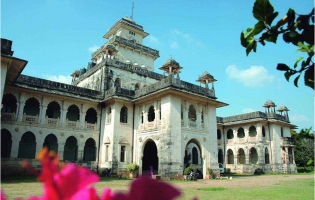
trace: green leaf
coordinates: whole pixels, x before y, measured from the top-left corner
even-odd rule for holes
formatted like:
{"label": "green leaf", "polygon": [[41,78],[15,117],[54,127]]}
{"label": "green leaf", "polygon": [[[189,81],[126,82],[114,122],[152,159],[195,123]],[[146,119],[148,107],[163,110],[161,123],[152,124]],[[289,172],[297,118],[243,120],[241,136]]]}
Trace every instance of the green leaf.
{"label": "green leaf", "polygon": [[282,63],[278,63],[278,64],[276,69],[282,71],[288,71],[290,69],[287,65]]}
{"label": "green leaf", "polygon": [[286,71],[284,75],[286,79],[289,83],[289,79],[292,74],[292,72],[291,74],[288,70],[287,73]]}
{"label": "green leaf", "polygon": [[246,51],[247,57],[249,53],[253,50],[255,53],[256,51],[257,43],[253,37],[252,40],[249,41],[249,45],[247,46]]}
{"label": "green leaf", "polygon": [[305,71],[304,77],[305,85],[311,87],[313,90],[314,88],[314,64],[311,66]]}
{"label": "green leaf", "polygon": [[303,59],[303,57],[298,57],[294,65],[294,68],[296,68],[299,61]]}
{"label": "green leaf", "polygon": [[266,17],[265,23],[266,22],[270,27],[273,21],[278,15],[280,13],[277,12],[273,12],[275,13],[268,14]]}
{"label": "green leaf", "polygon": [[298,34],[296,31],[292,30],[289,32],[289,36],[292,38],[296,37]]}
{"label": "green leaf", "polygon": [[267,38],[266,37],[266,41],[276,43],[278,35],[279,34],[276,34],[271,36]]}
{"label": "green leaf", "polygon": [[294,83],[294,84],[297,88],[298,86],[298,81],[300,77],[300,75],[299,75],[295,78]]}
{"label": "green leaf", "polygon": [[270,0],[256,0],[254,4],[253,11],[253,15],[257,20],[262,21],[266,21],[266,19],[268,15],[273,13],[274,12],[274,8],[273,7],[269,1]]}
{"label": "green leaf", "polygon": [[244,34],[242,31],[240,39],[241,41],[241,45],[246,48],[248,45],[248,41],[245,39]]}

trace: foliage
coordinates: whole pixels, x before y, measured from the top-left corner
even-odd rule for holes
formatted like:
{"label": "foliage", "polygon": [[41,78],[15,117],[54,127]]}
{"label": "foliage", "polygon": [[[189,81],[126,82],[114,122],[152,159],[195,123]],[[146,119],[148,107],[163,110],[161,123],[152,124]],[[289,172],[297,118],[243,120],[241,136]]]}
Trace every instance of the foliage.
{"label": "foliage", "polygon": [[208,174],[211,175],[213,174],[213,172],[212,168],[208,167],[207,170]]}
{"label": "foliage", "polygon": [[139,165],[138,165],[134,163],[130,163],[129,165],[128,163],[127,169],[129,173],[133,174],[137,174],[139,171]]}
{"label": "foliage", "polygon": [[311,165],[314,166],[314,135],[315,134],[311,133],[312,128],[308,128],[310,129],[302,129],[299,134],[296,131],[292,130],[291,132],[291,136],[293,140],[294,146],[295,144],[294,150],[294,154],[295,162],[297,165],[302,167]]}
{"label": "foliage", "polygon": [[185,154],[184,160],[185,168],[189,167],[191,159],[191,157],[192,157],[190,153],[189,154]]}
{"label": "foliage", "polygon": [[[277,43],[278,36],[282,35],[282,39],[287,43],[290,43],[298,47],[297,51],[305,53],[307,57],[298,57],[292,68],[287,65],[279,62],[276,70],[285,71],[284,76],[288,82],[292,75],[297,75],[294,80],[294,85],[298,88],[298,81],[301,75],[304,73],[304,84],[314,89],[314,63],[313,59],[314,53],[314,8],[309,14],[301,15],[297,14],[294,10],[290,8],[285,16],[275,24],[272,24],[279,13],[275,11],[269,0],[256,0],[253,7],[253,15],[258,21],[253,28],[249,28],[244,32],[241,33],[241,45],[246,48],[246,53],[247,55],[252,51],[256,52],[257,46],[257,42],[261,43],[264,46],[268,42]],[[260,35],[258,39],[255,38],[256,35]],[[300,67],[298,69],[298,63],[301,63]]]}
{"label": "foliage", "polygon": [[185,168],[184,173],[185,175],[189,175],[191,171],[197,172],[195,171],[197,171],[197,167],[195,165],[191,164],[189,166]]}
{"label": "foliage", "polygon": [[314,172],[314,167],[313,166],[310,166],[306,167],[297,167],[297,172],[300,173],[307,173]]}

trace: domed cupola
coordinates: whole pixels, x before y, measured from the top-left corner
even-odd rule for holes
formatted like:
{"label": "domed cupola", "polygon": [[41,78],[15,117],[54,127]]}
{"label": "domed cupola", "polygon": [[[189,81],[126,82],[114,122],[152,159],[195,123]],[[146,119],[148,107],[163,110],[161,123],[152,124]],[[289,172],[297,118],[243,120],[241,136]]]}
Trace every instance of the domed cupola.
{"label": "domed cupola", "polygon": [[217,81],[211,74],[206,71],[201,75],[199,76],[198,80],[195,81],[202,83],[203,84],[205,84],[205,88],[208,88],[208,83],[212,83],[212,88],[213,90],[214,88],[214,84],[213,84],[216,80]]}
{"label": "domed cupola", "polygon": [[172,57],[166,61],[163,65],[161,65],[163,66],[158,69],[163,70],[163,76],[166,73],[173,77],[173,76],[177,74],[177,78],[179,78],[180,69],[181,71],[182,67],[178,64],[180,63],[176,62]]}
{"label": "domed cupola", "polygon": [[275,113],[275,108],[276,106],[274,102],[269,99],[263,106],[264,108],[265,106],[265,112],[268,113],[272,112]]}

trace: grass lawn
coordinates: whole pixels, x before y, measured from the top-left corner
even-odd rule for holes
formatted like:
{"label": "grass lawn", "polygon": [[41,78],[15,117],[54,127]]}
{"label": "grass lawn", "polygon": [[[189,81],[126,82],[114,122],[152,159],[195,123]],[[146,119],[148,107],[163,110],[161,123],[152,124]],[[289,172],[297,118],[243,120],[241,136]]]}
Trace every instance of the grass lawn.
{"label": "grass lawn", "polygon": [[[176,180],[169,182],[182,191],[182,195],[178,200],[186,199],[190,199],[196,196],[200,199],[231,199],[235,200],[240,199],[283,199],[287,200],[292,199],[306,199],[304,200],[314,199],[314,174],[295,175],[272,175],[250,176],[234,176],[232,180],[208,180],[188,181],[190,182]],[[25,198],[33,195],[38,196],[42,195],[42,184],[38,182],[33,178],[14,178],[14,179],[2,181],[1,188],[9,199],[20,197]],[[107,178],[102,178],[95,186],[100,196],[104,187],[109,187],[116,191],[121,191],[126,192],[132,180],[125,179]]]}

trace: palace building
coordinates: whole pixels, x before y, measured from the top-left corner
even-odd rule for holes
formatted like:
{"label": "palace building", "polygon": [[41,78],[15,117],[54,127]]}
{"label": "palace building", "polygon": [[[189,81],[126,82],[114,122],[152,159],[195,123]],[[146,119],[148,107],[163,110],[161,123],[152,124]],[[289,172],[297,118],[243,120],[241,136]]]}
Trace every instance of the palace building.
{"label": "palace building", "polygon": [[[22,159],[28,159],[32,165],[37,166],[36,155],[44,146],[59,153],[60,160],[87,165],[100,173],[106,168],[111,168],[114,173],[125,169],[130,162],[140,165],[140,174],[153,168],[155,174],[171,178],[182,173],[188,162],[195,164],[205,177],[208,168],[212,168],[218,174],[220,162],[229,172],[252,173],[259,168],[266,172],[296,172],[290,130],[296,127],[289,122],[288,108],[282,105],[276,109],[276,104],[269,100],[263,105],[266,110],[220,118],[216,114],[216,110],[229,104],[220,101],[216,95],[214,84],[217,80],[208,72],[200,72],[200,76],[196,78],[199,86],[180,79],[181,65],[171,57],[162,66],[158,66],[162,73],[155,72],[154,62],[159,56],[159,51],[143,45],[142,41],[149,34],[131,18],[126,17],[117,21],[103,37],[107,39],[104,45],[92,54],[88,67],[73,71],[71,85],[29,76],[21,74],[28,61],[13,56],[10,40],[1,39],[1,95],[2,99],[1,120],[1,156],[2,173],[8,173],[18,167]],[[187,160],[187,154],[191,159]]]}

